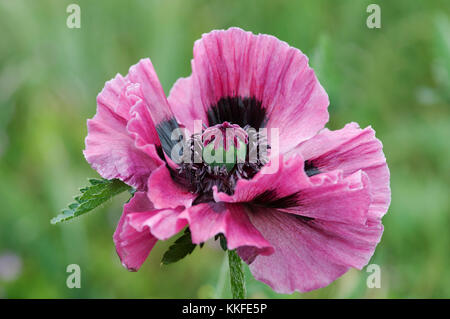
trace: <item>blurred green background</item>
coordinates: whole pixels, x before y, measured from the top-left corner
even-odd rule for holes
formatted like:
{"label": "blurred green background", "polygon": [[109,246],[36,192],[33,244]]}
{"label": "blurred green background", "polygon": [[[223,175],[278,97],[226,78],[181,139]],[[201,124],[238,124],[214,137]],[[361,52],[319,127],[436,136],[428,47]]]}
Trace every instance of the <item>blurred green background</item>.
{"label": "blurred green background", "polygon": [[[224,253],[213,244],[205,246],[180,262],[169,266],[160,266],[161,256],[171,242],[159,242],[139,273],[129,273],[121,266],[113,245],[112,236],[127,196],[123,194],[97,210],[71,222],[54,226],[49,222],[87,182],[87,178],[97,176],[84,159],[82,153],[86,131],[86,120],[95,114],[97,94],[116,73],[126,74],[129,67],[143,57],[151,57],[166,93],[177,78],[190,74],[193,42],[204,33],[214,29],[238,26],[254,32],[274,35],[307,54],[330,98],[330,121],[327,126],[332,129],[342,128],[347,122],[356,121],[363,127],[372,124],[382,142],[391,172],[392,204],[384,220],[385,232],[371,262],[381,265],[381,289],[370,289],[366,287],[367,272],[352,270],[326,288],[304,294],[278,295],[248,275],[249,297],[332,298],[407,298],[450,297],[450,211],[449,207],[450,163],[450,5],[450,1],[376,1],[381,7],[382,29],[368,29],[366,6],[374,1],[266,1],[258,0],[220,1],[192,0],[146,1],[142,0],[122,1],[53,0],[39,1],[0,0],[0,298],[94,297],[99,298],[165,298],[230,297],[228,278],[220,277]],[[82,271],[82,289],[67,289],[66,284],[66,266],[79,263]],[[66,8],[72,2],[81,6],[81,29],[66,28]]]}

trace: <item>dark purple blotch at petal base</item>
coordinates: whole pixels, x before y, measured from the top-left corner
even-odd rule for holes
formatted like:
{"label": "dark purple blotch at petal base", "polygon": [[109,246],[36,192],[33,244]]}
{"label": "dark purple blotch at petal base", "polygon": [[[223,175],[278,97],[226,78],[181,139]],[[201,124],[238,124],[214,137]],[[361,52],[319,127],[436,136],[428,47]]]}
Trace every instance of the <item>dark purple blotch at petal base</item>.
{"label": "dark purple blotch at petal base", "polygon": [[265,126],[267,121],[266,113],[266,109],[262,106],[262,102],[253,97],[243,97],[238,96],[234,97],[223,97],[214,105],[210,107],[207,114],[209,123],[209,126],[211,126],[228,122],[238,125],[243,128],[247,126],[254,128],[256,130]]}
{"label": "dark purple blotch at petal base", "polygon": [[181,140],[181,136],[172,140],[172,133],[174,130],[180,128],[175,118],[171,117],[162,121],[156,125],[156,130],[160,139],[161,143],[162,149],[166,155],[170,157],[174,146]]}

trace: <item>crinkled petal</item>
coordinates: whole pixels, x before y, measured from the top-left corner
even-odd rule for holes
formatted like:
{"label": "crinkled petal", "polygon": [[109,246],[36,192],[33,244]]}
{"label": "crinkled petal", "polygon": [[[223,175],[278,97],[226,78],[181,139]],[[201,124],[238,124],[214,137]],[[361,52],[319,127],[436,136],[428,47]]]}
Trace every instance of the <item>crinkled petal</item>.
{"label": "crinkled petal", "polygon": [[144,102],[148,105],[153,120],[157,125],[164,120],[173,117],[164,92],[150,59],[146,58],[141,60],[130,68],[128,77],[132,83],[139,84],[137,88],[139,97],[143,98]]}
{"label": "crinkled petal", "polygon": [[134,136],[137,148],[144,148],[149,145],[152,144],[159,147],[161,144],[155,126],[151,117],[149,109],[143,100],[137,100],[134,105],[132,109],[130,109],[130,115],[131,117],[127,124],[127,128],[128,132]]}
{"label": "crinkled petal", "polygon": [[258,254],[268,255],[274,252],[271,246],[251,223],[247,215],[246,209],[243,205],[233,204],[205,203],[193,206],[185,210],[180,216],[188,221],[193,243],[199,244],[206,241],[211,238],[220,233],[224,234],[227,240],[227,245],[228,249],[235,249],[241,247],[251,247],[257,250]]}
{"label": "crinkled petal", "polygon": [[275,252],[269,256],[258,255],[250,265],[250,269],[255,278],[267,284],[280,293],[291,293],[295,291],[305,292],[326,286],[342,275],[351,267],[360,269],[368,263],[383,232],[383,227],[379,220],[372,220],[365,225],[355,225],[317,220],[311,220],[307,221],[290,214],[283,213],[269,209],[258,209],[249,214],[251,221],[268,241],[273,245]]}
{"label": "crinkled petal", "polygon": [[97,97],[97,105],[101,105],[103,107],[108,108],[114,113],[127,120],[130,118],[129,112],[133,104],[126,96],[126,91],[129,84],[130,86],[130,82],[127,77],[118,74],[111,80],[106,82],[104,87],[100,94]]}
{"label": "crinkled petal", "polygon": [[[179,78],[173,86],[169,94],[168,101],[173,112],[178,122],[182,124],[182,126],[188,129],[192,135],[194,132],[194,121],[200,121],[204,124],[208,124],[208,119],[205,110],[202,105],[197,102],[200,100],[199,94],[201,93],[193,87],[193,81],[192,76],[185,78]],[[200,131],[203,125],[199,125]]]}
{"label": "crinkled petal", "polygon": [[156,210],[144,192],[137,192],[131,200],[124,207],[124,212],[119,222],[119,224],[113,237],[116,247],[117,252],[124,266],[131,271],[137,271],[145,260],[158,239],[165,240],[173,236],[186,226],[186,220],[178,218],[183,208]]}
{"label": "crinkled petal", "polygon": [[366,174],[360,171],[344,178],[342,171],[338,170],[321,174],[308,178],[304,171],[304,163],[301,157],[297,156],[284,161],[280,158],[280,164],[277,174],[267,174],[265,167],[251,180],[242,179],[237,182],[233,196],[218,192],[214,189],[214,201],[221,202],[246,203],[259,207],[267,207],[309,218],[353,224],[354,223],[365,224],[367,220],[368,208],[371,202],[369,181]]}
{"label": "crinkled petal", "polygon": [[156,208],[175,208],[179,206],[190,207],[193,201],[197,195],[193,194],[183,187],[175,182],[172,178],[169,170],[164,164],[152,173],[149,179],[148,194],[149,198]]}
{"label": "crinkled petal", "polygon": [[325,129],[311,139],[304,142],[297,146],[290,154],[301,154],[303,158],[313,165],[321,172],[326,172],[338,169],[343,171],[345,177],[362,169],[368,176],[370,181],[372,202],[370,208],[370,216],[380,218],[387,212],[390,202],[391,194],[389,181],[390,177],[389,170],[382,149],[382,144],[375,136],[375,132],[370,126],[364,129],[359,128],[358,124],[354,123],[349,123],[342,130],[332,131]]}
{"label": "crinkled petal", "polygon": [[131,271],[137,271],[144,262],[155,244],[156,244],[157,240],[150,232],[136,231],[136,229],[129,224],[128,215],[132,212],[143,212],[153,210],[153,206],[149,201],[144,193],[138,192],[124,207],[124,211],[120,219],[119,223],[113,236],[114,241],[118,255],[124,267]]}
{"label": "crinkled petal", "polygon": [[178,129],[178,124],[171,110],[168,102],[150,59],[146,58],[141,60],[130,68],[128,76],[129,80],[135,84],[134,86],[130,87],[127,93],[131,97],[142,100],[148,108],[150,114],[161,142],[162,147],[165,153],[170,156],[173,146],[176,144],[177,140],[172,139],[173,130]]}
{"label": "crinkled petal", "polygon": [[191,76],[178,81],[172,90],[169,99],[171,107],[180,122],[188,126],[193,119],[208,120],[209,125],[220,124],[225,120],[242,126],[249,125],[257,129],[261,126],[279,129],[280,152],[284,152],[292,148],[300,142],[309,138],[323,128],[328,119],[328,96],[318,81],[313,71],[308,65],[308,59],[301,51],[272,36],[266,35],[255,35],[238,28],[231,28],[227,30],[217,30],[203,35],[201,39],[195,42]]}
{"label": "crinkled petal", "polygon": [[[97,98],[97,112],[93,119],[88,120],[88,134],[85,142],[86,146],[84,154],[89,164],[103,177],[107,179],[117,178],[138,189],[146,189],[149,173],[162,163],[153,144],[148,143],[157,142],[153,140],[146,140],[147,145],[144,148],[139,146],[135,141],[140,137],[139,132],[132,134],[127,129],[128,122],[131,117],[135,118],[139,114],[138,110],[131,112],[133,106],[129,99],[125,97],[127,85],[130,85],[129,81],[118,74],[114,79],[106,83],[105,87]],[[143,125],[152,125],[151,122]]]}

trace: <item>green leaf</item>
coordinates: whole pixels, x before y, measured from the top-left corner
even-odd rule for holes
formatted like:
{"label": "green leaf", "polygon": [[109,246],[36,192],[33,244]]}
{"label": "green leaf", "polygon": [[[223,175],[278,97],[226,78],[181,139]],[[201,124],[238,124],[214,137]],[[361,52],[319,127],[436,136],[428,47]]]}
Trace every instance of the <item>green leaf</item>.
{"label": "green leaf", "polygon": [[196,245],[192,243],[191,234],[188,227],[183,235],[176,240],[173,245],[170,246],[168,250],[164,254],[161,263],[167,265],[176,262],[182,259],[188,255],[192,253],[196,246]]}
{"label": "green leaf", "polygon": [[117,179],[110,180],[102,179],[89,179],[90,185],[81,189],[80,190],[81,194],[75,198],[75,202],[72,203],[57,216],[51,220],[52,225],[77,217],[94,209],[107,201],[113,197],[127,190],[131,191],[132,189],[130,186]]}

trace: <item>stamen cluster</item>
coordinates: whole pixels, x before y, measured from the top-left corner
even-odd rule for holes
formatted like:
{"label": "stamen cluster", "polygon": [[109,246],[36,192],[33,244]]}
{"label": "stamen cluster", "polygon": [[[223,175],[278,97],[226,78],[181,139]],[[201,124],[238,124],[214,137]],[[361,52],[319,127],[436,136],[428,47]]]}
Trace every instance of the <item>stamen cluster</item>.
{"label": "stamen cluster", "polygon": [[[267,139],[265,135],[248,126],[242,128],[238,125],[225,122],[222,124],[207,128],[200,134],[193,134],[186,142],[183,152],[183,160],[176,172],[173,172],[173,177],[180,183],[189,189],[194,193],[199,194],[196,202],[202,202],[212,200],[212,189],[215,185],[220,192],[224,192],[228,194],[233,194],[236,183],[239,179],[251,179],[268,161],[268,151],[271,147],[267,145]],[[212,162],[206,161],[205,150],[214,152],[223,151],[223,155],[218,158],[223,158],[223,162]],[[227,158],[234,158],[234,161],[227,161]]]}

